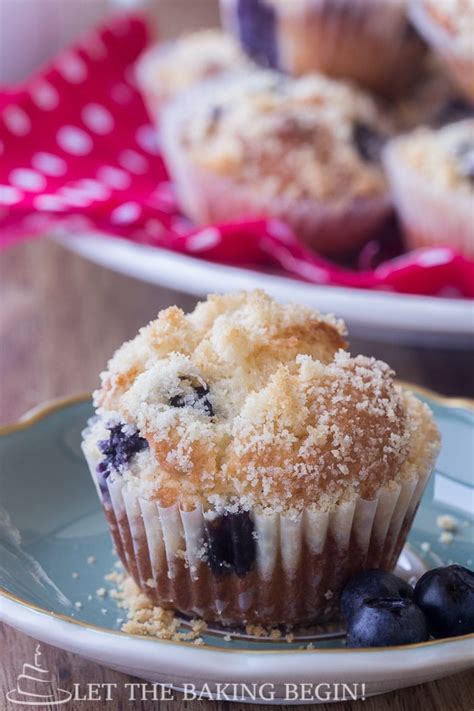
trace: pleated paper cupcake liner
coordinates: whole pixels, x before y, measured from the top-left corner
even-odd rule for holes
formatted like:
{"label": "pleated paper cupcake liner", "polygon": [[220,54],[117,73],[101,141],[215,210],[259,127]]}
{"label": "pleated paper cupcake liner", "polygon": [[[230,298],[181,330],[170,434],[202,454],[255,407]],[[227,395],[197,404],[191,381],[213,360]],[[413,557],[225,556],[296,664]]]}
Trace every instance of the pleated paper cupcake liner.
{"label": "pleated paper cupcake liner", "polygon": [[428,247],[450,247],[470,258],[474,258],[474,230],[472,201],[469,195],[463,195],[451,190],[441,188],[428,180],[407,164],[399,153],[404,138],[393,140],[386,148],[384,158],[385,165],[391,186],[395,208],[401,220],[408,249]]}
{"label": "pleated paper cupcake liner", "polygon": [[[414,80],[416,72],[425,51],[424,43],[411,29],[398,3],[374,3],[363,0],[301,0],[297,2],[273,3],[269,0],[268,5],[274,8],[277,51],[279,68],[294,75],[300,75],[313,71],[320,71],[331,76],[353,80],[372,90],[386,94],[396,94]],[[237,10],[238,0],[221,0],[222,16],[225,26],[235,34],[239,36],[239,18]]]}
{"label": "pleated paper cupcake liner", "polygon": [[422,1],[412,3],[410,13],[413,22],[422,36],[443,61],[458,85],[468,99],[474,102],[474,56],[472,42],[464,48],[456,44],[455,37],[451,35],[433,19]]}
{"label": "pleated paper cupcake liner", "polygon": [[233,219],[272,217],[280,219],[289,225],[302,240],[319,252],[330,256],[355,248],[365,242],[385,220],[391,209],[390,197],[386,194],[372,197],[349,198],[338,201],[321,201],[314,199],[294,199],[266,196],[258,188],[258,183],[253,187],[242,185],[237,181],[214,173],[196,164],[182,145],[180,134],[184,119],[192,114],[195,99],[199,100],[205,90],[206,95],[218,94],[221,80],[206,82],[198,92],[190,90],[169,105],[162,114],[161,133],[161,143],[167,166],[172,176],[179,202],[183,211],[194,221],[199,224],[226,222]]}
{"label": "pleated paper cupcake liner", "polygon": [[[106,488],[101,489],[97,484],[96,461],[88,454],[88,463],[99,494],[118,554],[124,566],[140,588],[158,606],[174,609],[184,614],[227,625],[262,624],[305,625],[333,620],[338,617],[338,600],[343,585],[352,574],[360,570],[375,568],[393,569],[404,544],[430,471],[421,471],[413,478],[386,485],[373,500],[356,499],[339,505],[329,512],[306,509],[296,516],[249,511],[255,549],[250,566],[239,574],[234,568],[218,572],[210,565],[207,530],[216,512],[203,510],[183,511],[176,505],[165,508],[140,496],[134,484],[121,476],[108,476]],[[239,539],[231,538],[238,554]]]}

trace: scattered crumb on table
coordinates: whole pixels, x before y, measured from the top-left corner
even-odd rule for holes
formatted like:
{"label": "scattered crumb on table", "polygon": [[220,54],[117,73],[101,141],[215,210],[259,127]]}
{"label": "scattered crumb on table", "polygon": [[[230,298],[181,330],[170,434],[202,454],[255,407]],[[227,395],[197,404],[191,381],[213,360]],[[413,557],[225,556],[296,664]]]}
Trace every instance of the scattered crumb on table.
{"label": "scattered crumb on table", "polygon": [[450,543],[451,545],[454,540],[454,534],[450,531],[443,531],[439,537],[439,541],[443,544],[449,545]]}
{"label": "scattered crumb on table", "polygon": [[458,523],[456,519],[452,516],[448,514],[438,515],[436,522],[437,526],[445,531],[448,531],[453,533],[458,530]]}

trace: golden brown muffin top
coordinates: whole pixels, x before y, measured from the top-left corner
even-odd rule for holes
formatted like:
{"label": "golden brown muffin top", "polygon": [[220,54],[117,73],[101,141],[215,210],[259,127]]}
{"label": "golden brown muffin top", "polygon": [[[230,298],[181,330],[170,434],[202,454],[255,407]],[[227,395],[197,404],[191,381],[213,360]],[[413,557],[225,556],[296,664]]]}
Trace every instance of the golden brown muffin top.
{"label": "golden brown muffin top", "polygon": [[[199,502],[206,507],[253,508],[290,513],[313,505],[326,510],[356,495],[373,498],[381,486],[413,473],[410,460],[418,430],[423,438],[431,428],[430,442],[436,442],[435,430],[425,406],[393,385],[393,372],[382,362],[361,356],[353,358],[344,350],[343,325],[331,317],[324,317],[308,307],[278,304],[261,291],[210,297],[187,316],[175,306],[160,313],[159,317],[117,351],[102,376],[102,388],[94,394],[100,418],[89,433],[87,446],[93,449],[104,438],[108,420],[134,426],[150,447],[139,453],[124,474],[139,487],[141,494],[166,506],[176,503],[190,510]],[[421,447],[420,457],[431,457],[426,444]]]}
{"label": "golden brown muffin top", "polygon": [[472,197],[474,190],[474,119],[466,119],[438,129],[420,128],[395,141],[394,145],[400,158],[419,173],[428,181],[442,189],[453,190],[460,194]]}
{"label": "golden brown muffin top", "polygon": [[386,184],[378,160],[379,151],[388,133],[388,125],[369,96],[346,82],[333,80],[315,74],[296,79],[268,71],[257,71],[209,84],[192,103],[193,121],[183,121],[181,132],[182,143],[195,161],[204,168],[244,185],[257,187],[266,196],[296,200],[305,198],[338,202],[353,198],[373,197],[385,194]]}
{"label": "golden brown muffin top", "polygon": [[424,6],[435,22],[445,30],[462,50],[467,52],[474,57],[474,0],[421,0],[424,4]]}
{"label": "golden brown muffin top", "polygon": [[234,71],[239,68],[251,67],[252,63],[246,56],[232,36],[218,29],[207,29],[184,35],[171,42],[160,44],[145,53],[139,65],[139,76],[145,88],[151,91],[158,91],[162,95],[170,98],[187,88],[202,80],[226,71]]}

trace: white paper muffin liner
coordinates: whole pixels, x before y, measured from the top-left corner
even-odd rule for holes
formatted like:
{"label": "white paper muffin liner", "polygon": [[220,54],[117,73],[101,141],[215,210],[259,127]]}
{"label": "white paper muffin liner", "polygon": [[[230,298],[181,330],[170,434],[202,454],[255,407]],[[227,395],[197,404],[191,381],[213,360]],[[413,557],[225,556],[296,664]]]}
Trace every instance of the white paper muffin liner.
{"label": "white paper muffin liner", "polygon": [[140,588],[159,606],[175,609],[184,614],[226,624],[307,624],[332,620],[337,617],[339,594],[346,580],[356,571],[374,568],[393,569],[404,544],[430,472],[421,470],[416,477],[383,487],[376,498],[369,501],[358,497],[327,512],[306,509],[295,517],[251,511],[256,550],[253,566],[244,576],[238,576],[234,571],[215,576],[206,560],[205,531],[206,519],[216,514],[198,509],[183,512],[177,505],[165,508],[140,496],[135,485],[120,476],[110,475],[107,480],[109,496],[103,496],[98,486],[96,468],[98,459],[88,453],[86,457],[121,561]]}
{"label": "white paper muffin liner", "polygon": [[441,188],[432,181],[428,180],[405,161],[400,153],[400,147],[404,139],[401,137],[390,142],[386,147],[384,154],[384,161],[392,192],[395,208],[401,220],[407,246],[411,249],[426,247],[440,247],[449,246],[469,257],[474,258],[474,209],[471,197],[452,190]]}
{"label": "white paper muffin liner", "polygon": [[[424,53],[424,45],[414,32],[408,33],[406,17],[400,10],[401,2],[373,2],[369,0],[300,0],[274,3],[268,0],[275,10],[279,69],[294,75],[300,75],[313,71],[320,71],[331,76],[353,80],[372,90],[388,94],[397,93],[414,79],[417,68]],[[239,37],[239,22],[237,12],[237,0],[221,0],[221,13],[224,24],[235,36]]]}
{"label": "white paper muffin liner", "polygon": [[469,100],[474,101],[474,58],[473,39],[464,46],[457,45],[455,36],[451,35],[432,17],[427,9],[423,0],[416,0],[411,3],[410,12],[411,19],[418,30],[431,47],[443,61],[458,85]]}
{"label": "white paper muffin liner", "polygon": [[184,93],[166,107],[161,116],[161,145],[168,169],[172,177],[180,205],[184,213],[198,224],[203,224],[249,218],[274,217],[287,223],[303,241],[319,252],[326,254],[337,254],[357,247],[369,238],[390,212],[391,202],[388,194],[365,198],[349,197],[336,202],[265,196],[256,186],[245,186],[232,179],[217,174],[198,165],[193,161],[181,140],[181,127],[192,115],[195,102],[214,95],[218,97],[221,89],[232,84],[233,74],[219,79],[207,81],[200,86]]}

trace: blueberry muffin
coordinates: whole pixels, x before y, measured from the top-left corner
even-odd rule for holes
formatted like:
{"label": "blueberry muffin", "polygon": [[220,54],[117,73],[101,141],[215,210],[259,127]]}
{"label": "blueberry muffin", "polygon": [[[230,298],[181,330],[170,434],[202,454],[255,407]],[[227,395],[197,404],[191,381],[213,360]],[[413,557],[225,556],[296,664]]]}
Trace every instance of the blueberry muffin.
{"label": "blueberry muffin", "polygon": [[395,0],[376,2],[372,0],[247,0],[221,0],[221,12],[224,25],[237,37],[248,54],[262,65],[296,75],[317,71],[333,77],[353,80],[371,90],[387,94],[396,94],[414,79],[425,50],[424,43],[413,29],[406,12],[407,0]]}
{"label": "blueberry muffin", "polygon": [[180,92],[204,79],[217,75],[223,72],[248,67],[252,65],[231,35],[216,29],[209,29],[182,36],[177,40],[158,44],[147,50],[140,58],[136,67],[137,81],[151,117],[157,121],[161,109],[166,103]]}
{"label": "blueberry muffin", "polygon": [[438,450],[438,435],[427,406],[394,384],[392,371],[383,362],[345,352],[344,324],[307,307],[278,304],[261,291],[209,297],[187,316],[175,306],[167,309],[116,352],[101,377],[101,388],[93,395],[97,413],[84,434],[83,446],[120,558],[141,589],[158,605],[227,624],[262,623],[309,623],[333,618],[337,614],[339,593],[346,579],[357,570],[378,567],[391,569],[396,562]]}
{"label": "blueberry muffin", "polygon": [[401,219],[408,246],[412,248],[428,246],[449,246],[470,257],[474,257],[474,229],[473,210],[474,188],[474,119],[468,119],[437,129],[421,128],[391,142],[386,148],[385,162],[392,187],[395,205]]}
{"label": "blueberry muffin", "polygon": [[447,72],[434,55],[429,54],[424,63],[418,79],[408,91],[389,104],[394,124],[399,132],[407,132],[421,126],[439,127],[468,118],[474,118],[474,106],[460,91]]}
{"label": "blueberry muffin", "polygon": [[333,255],[355,247],[367,239],[385,218],[390,208],[385,179],[379,160],[381,148],[389,132],[389,126],[370,97],[347,84],[316,75],[293,79],[268,70],[213,79],[182,95],[164,111],[162,123],[162,148],[184,212],[197,223],[219,222],[238,218],[270,216],[282,219],[304,240],[320,252]]}
{"label": "blueberry muffin", "polygon": [[445,63],[460,87],[471,101],[474,101],[474,0],[413,0],[411,8],[411,17],[420,32]]}

